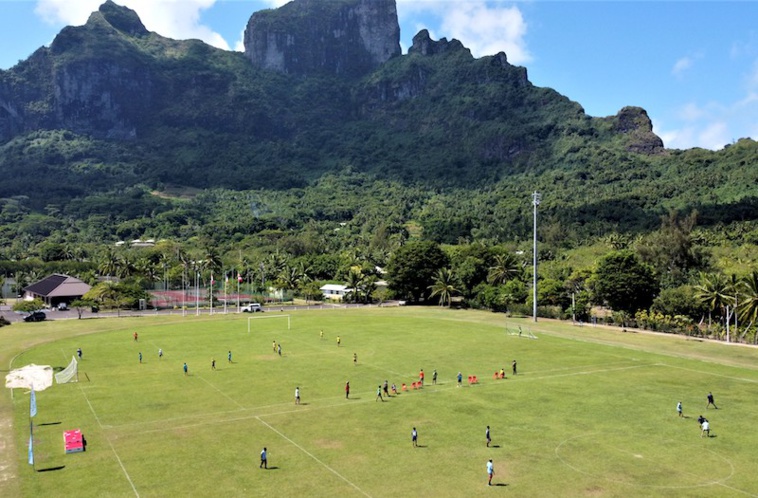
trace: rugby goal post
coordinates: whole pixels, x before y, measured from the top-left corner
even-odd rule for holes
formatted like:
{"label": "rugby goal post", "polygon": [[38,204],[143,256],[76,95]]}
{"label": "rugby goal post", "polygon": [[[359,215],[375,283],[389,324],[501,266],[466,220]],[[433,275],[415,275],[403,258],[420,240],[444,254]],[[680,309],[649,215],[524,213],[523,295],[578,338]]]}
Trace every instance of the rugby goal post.
{"label": "rugby goal post", "polygon": [[287,322],[287,330],[291,330],[291,320],[289,314],[283,315],[270,315],[252,316],[248,317],[247,324],[247,330],[250,335],[252,328],[252,320],[273,319],[278,319],[276,318],[282,319],[286,318]]}
{"label": "rugby goal post", "polygon": [[75,356],[73,356],[71,361],[67,367],[63,370],[55,374],[54,376],[57,384],[72,382],[78,382],[78,362]]}

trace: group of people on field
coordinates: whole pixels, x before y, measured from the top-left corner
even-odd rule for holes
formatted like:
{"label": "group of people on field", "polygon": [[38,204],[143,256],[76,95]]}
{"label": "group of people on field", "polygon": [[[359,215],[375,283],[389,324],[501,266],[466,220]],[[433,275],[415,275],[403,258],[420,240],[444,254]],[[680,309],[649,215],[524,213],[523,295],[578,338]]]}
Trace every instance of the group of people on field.
{"label": "group of people on field", "polygon": [[[701,437],[705,436],[710,438],[710,423],[703,415],[699,415],[697,419],[699,425],[701,429]],[[706,396],[707,401],[706,410],[711,406],[715,409],[719,409],[718,408],[715,403],[713,394],[710,391]],[[679,418],[686,418],[683,413],[683,406],[681,400],[677,404],[676,408]]]}

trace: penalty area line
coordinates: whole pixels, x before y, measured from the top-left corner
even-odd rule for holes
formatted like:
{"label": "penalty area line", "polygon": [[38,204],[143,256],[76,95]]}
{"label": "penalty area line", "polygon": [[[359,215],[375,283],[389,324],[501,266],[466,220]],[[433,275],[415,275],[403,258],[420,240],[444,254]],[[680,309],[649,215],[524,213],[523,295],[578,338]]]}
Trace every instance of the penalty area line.
{"label": "penalty area line", "polygon": [[364,491],[335,470],[319,459],[314,455],[272,426],[263,420],[258,416],[254,417],[262,424],[299,449],[314,460],[365,496],[371,498],[371,496]]}
{"label": "penalty area line", "polygon": [[83,389],[82,390],[80,386],[80,390],[85,399],[92,413],[95,418],[100,429],[103,433],[116,459],[124,474],[134,493],[136,497],[140,496],[124,465],[110,439],[107,435],[107,433],[100,420],[91,403]]}
{"label": "penalty area line", "polygon": [[238,406],[238,407],[244,411],[245,407],[215,386],[210,382],[201,376],[196,374],[195,375],[206,383],[215,390],[228,399]]}

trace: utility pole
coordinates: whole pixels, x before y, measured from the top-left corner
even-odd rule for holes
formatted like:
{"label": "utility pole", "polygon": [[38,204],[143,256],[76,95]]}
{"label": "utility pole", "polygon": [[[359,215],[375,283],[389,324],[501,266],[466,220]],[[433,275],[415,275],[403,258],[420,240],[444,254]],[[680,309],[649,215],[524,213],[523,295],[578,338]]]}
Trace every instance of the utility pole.
{"label": "utility pole", "polygon": [[541,199],[541,194],[536,191],[532,193],[533,213],[533,321],[537,323],[537,294],[538,272],[537,234],[537,207],[539,206]]}

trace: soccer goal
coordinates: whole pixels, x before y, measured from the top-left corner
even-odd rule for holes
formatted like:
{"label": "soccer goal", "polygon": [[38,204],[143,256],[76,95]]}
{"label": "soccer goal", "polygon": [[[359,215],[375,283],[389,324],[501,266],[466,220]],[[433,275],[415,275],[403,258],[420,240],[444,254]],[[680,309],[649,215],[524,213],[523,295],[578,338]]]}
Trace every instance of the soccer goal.
{"label": "soccer goal", "polygon": [[531,339],[538,339],[529,329],[523,329],[520,325],[515,328],[509,327],[506,323],[506,331],[508,335]]}
{"label": "soccer goal", "polygon": [[253,320],[274,319],[286,319],[287,323],[287,330],[291,330],[291,323],[290,314],[284,315],[270,315],[252,316],[248,317],[247,324],[247,328],[248,334],[250,334],[253,326],[252,325]]}
{"label": "soccer goal", "polygon": [[63,370],[55,374],[55,379],[57,384],[72,382],[78,382],[78,363],[74,355],[69,365]]}

